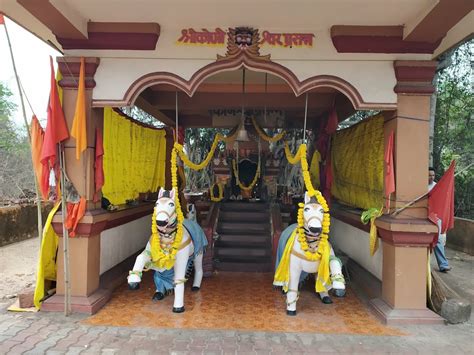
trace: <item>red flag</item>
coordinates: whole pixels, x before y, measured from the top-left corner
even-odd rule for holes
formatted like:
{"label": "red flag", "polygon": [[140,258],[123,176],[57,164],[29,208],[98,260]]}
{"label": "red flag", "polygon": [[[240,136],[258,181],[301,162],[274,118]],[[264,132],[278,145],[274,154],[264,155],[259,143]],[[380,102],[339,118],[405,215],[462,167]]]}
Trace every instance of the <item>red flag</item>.
{"label": "red flag", "polygon": [[69,138],[69,134],[60,101],[56,84],[53,62],[52,58],[50,55],[51,75],[51,85],[49,101],[47,109],[47,123],[43,146],[41,153],[41,162],[43,166],[41,185],[41,191],[49,191],[49,179],[50,169],[56,164],[57,147],[57,143]]}
{"label": "red flag", "polygon": [[95,164],[94,162],[95,170],[95,187],[94,202],[98,202],[98,193],[101,188],[104,184],[103,158],[104,152],[103,144],[103,140],[101,131],[97,127],[96,131],[95,154]]}
{"label": "red flag", "polygon": [[31,143],[31,149],[33,166],[36,178],[38,182],[40,187],[40,191],[44,199],[46,200],[48,196],[48,191],[43,191],[41,188],[42,170],[41,157],[41,153],[43,144],[44,136],[44,131],[35,115],[34,114],[30,125]]}
{"label": "red flag", "polygon": [[394,163],[393,159],[394,141],[394,133],[392,130],[389,137],[388,143],[385,150],[384,160],[386,165],[385,184],[386,209],[389,209],[390,205],[390,196],[395,190],[395,184]]}
{"label": "red flag", "polygon": [[327,202],[329,207],[331,206],[331,191],[333,180],[333,174],[332,170],[331,157],[329,156],[326,161],[325,172],[325,178],[324,187],[322,193],[325,198]]}
{"label": "red flag", "polygon": [[436,223],[437,219],[441,219],[442,223],[441,232],[443,235],[448,230],[454,227],[454,179],[455,161],[453,160],[449,168],[439,181],[428,194],[428,207],[429,219]]}
{"label": "red flag", "polygon": [[327,123],[325,128],[325,132],[328,134],[332,134],[336,132],[339,122],[338,123],[338,118],[337,113],[334,107],[330,111]]}
{"label": "red flag", "polygon": [[0,24],[4,24],[5,23],[3,14],[0,13]]}

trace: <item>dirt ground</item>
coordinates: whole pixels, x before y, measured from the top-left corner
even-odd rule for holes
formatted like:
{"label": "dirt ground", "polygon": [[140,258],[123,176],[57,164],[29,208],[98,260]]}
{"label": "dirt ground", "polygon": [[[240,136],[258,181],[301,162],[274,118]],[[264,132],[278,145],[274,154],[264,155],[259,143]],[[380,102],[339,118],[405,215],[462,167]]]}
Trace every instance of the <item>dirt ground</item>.
{"label": "dirt ground", "polygon": [[2,247],[0,247],[0,274],[1,278],[0,287],[0,304],[6,303],[10,304],[19,292],[28,287],[34,287],[36,269],[39,247],[39,242],[38,238],[34,238]]}

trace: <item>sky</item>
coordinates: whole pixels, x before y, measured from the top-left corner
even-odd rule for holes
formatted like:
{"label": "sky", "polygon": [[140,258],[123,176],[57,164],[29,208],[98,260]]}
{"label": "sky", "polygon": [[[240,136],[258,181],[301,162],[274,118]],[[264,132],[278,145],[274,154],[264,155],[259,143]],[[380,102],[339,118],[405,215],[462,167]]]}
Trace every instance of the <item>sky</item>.
{"label": "sky", "polygon": [[[46,123],[46,110],[50,87],[50,73],[49,56],[57,57],[61,54],[35,36],[13,22],[6,18],[5,19],[12,47],[18,73],[21,82],[30,102],[34,112],[44,127]],[[20,127],[24,126],[20,99],[16,82],[4,26],[0,24],[0,81],[5,84],[13,94],[13,100],[17,105],[17,109],[13,116],[15,123]],[[25,105],[28,121],[30,121],[32,116],[32,112],[26,100]]]}

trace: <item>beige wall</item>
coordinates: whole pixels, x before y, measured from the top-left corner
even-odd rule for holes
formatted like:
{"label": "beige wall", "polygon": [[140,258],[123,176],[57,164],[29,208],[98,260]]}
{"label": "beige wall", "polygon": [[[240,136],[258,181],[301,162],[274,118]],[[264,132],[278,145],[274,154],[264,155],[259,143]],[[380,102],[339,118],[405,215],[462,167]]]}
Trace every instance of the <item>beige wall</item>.
{"label": "beige wall", "polygon": [[[320,60],[316,61],[296,60],[273,60],[288,68],[302,81],[310,77],[318,75],[332,75],[344,79],[357,89],[365,102],[387,104],[385,103],[396,104],[397,96],[392,89],[396,83],[392,61],[330,61]],[[215,61],[215,55],[213,59],[164,59],[128,58],[102,58],[95,77],[97,85],[93,93],[93,100],[121,100],[132,83],[146,74],[157,72],[169,72],[189,80],[194,73],[206,65]],[[192,46],[189,50],[193,50]]]}
{"label": "beige wall", "polygon": [[333,217],[331,218],[330,237],[330,243],[336,248],[341,250],[360,265],[380,280],[382,280],[382,272],[383,250],[381,241],[379,238],[379,248],[373,256],[370,255],[369,246],[369,233],[354,227]]}
{"label": "beige wall", "polygon": [[139,250],[144,249],[151,233],[151,215],[149,215],[119,226],[103,231],[100,235],[101,254],[100,257],[100,274],[102,274],[121,262]]}

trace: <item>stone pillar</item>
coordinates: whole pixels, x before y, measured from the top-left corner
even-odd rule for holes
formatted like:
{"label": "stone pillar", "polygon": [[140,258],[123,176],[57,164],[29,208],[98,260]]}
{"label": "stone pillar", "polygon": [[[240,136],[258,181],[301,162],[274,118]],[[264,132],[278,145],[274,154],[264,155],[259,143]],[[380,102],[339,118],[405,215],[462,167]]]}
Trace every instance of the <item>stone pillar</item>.
{"label": "stone pillar", "polygon": [[[97,127],[103,127],[103,109],[92,109],[92,91],[95,86],[94,75],[99,64],[99,58],[86,58],[85,79],[86,88],[87,148],[82,154],[80,160],[76,160],[75,154],[76,142],[73,137],[64,142],[65,152],[65,162],[67,174],[80,196],[87,198],[87,212],[77,230],[77,236],[69,239],[70,271],[71,302],[73,311],[88,313],[93,313],[105,303],[107,292],[99,290],[100,265],[100,230],[105,226],[103,222],[91,224],[92,216],[90,211],[100,207],[100,202],[94,203],[93,198],[95,190],[94,170],[95,150],[95,132]],[[80,63],[80,58],[72,57],[60,57],[57,62],[63,78],[59,83],[63,90],[63,109],[69,130],[71,132],[77,97]],[[63,240],[60,212],[53,221],[53,225],[60,238],[58,251],[57,274],[57,286],[56,295],[44,302],[42,310],[62,310],[64,306],[63,300],[64,292],[64,275]]]}
{"label": "stone pillar", "polygon": [[[86,109],[87,149],[83,152],[80,160],[76,160],[75,155],[76,142],[74,138],[68,139],[65,143],[65,150],[66,170],[68,175],[79,194],[87,199],[88,203],[88,210],[95,207],[92,203],[94,192],[94,168],[95,146],[95,128],[103,126],[103,120],[102,109],[92,109],[92,91],[96,84],[94,78],[95,73],[99,64],[99,58],[86,58],[85,72],[86,100]],[[76,57],[58,57],[58,66],[63,77],[59,84],[63,90],[63,110],[70,132],[72,127],[76,104],[80,65],[80,58]]]}
{"label": "stone pillar", "polygon": [[[427,302],[426,292],[427,288],[427,269],[429,246],[437,232],[437,227],[427,220],[427,199],[424,199],[395,216],[386,215],[378,219],[376,224],[382,241],[383,255],[382,298],[370,301],[379,316],[388,323],[413,323],[442,322],[441,318],[426,308]],[[394,90],[397,94],[397,111],[390,115],[385,115],[385,143],[393,130],[395,136],[394,157],[396,190],[391,199],[391,211],[401,207],[427,192],[428,180],[430,97],[434,90],[432,82],[436,67],[436,61],[394,61],[394,67],[397,83]]]}

